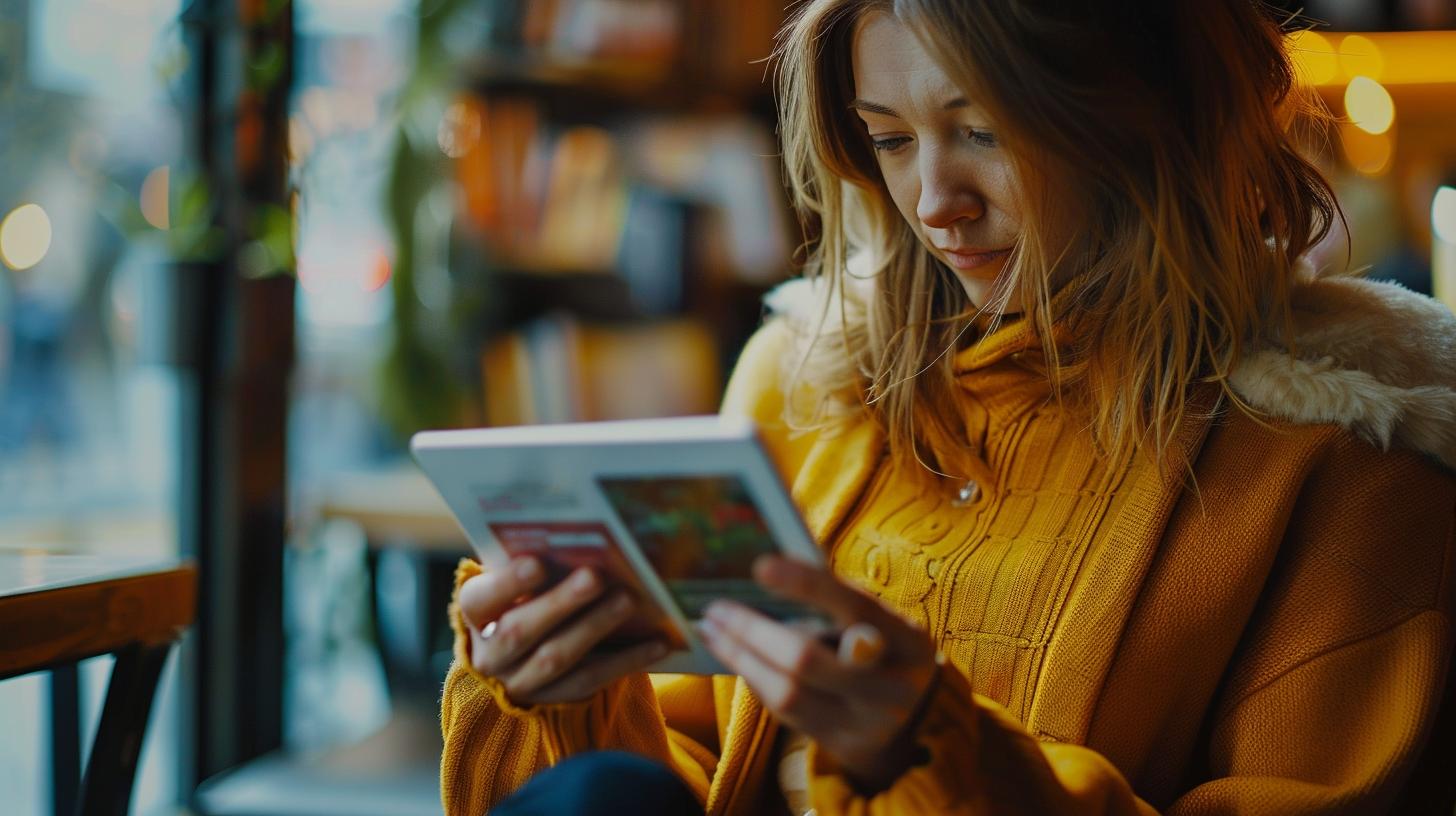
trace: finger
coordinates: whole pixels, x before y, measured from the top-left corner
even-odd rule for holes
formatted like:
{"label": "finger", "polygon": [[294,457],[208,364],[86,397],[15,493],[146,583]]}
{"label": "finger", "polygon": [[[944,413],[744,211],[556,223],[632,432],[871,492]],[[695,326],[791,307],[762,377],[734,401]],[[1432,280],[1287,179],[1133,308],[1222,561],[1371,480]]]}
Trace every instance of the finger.
{"label": "finger", "polygon": [[495,632],[480,644],[482,650],[474,655],[478,670],[493,676],[500,676],[538,645],[542,640],[567,619],[598,597],[603,590],[603,582],[589,567],[576,569],[569,577],[546,592],[507,611],[498,618]]}
{"label": "finger", "polygon": [[787,626],[740,604],[729,601],[714,601],[705,610],[705,618],[714,625],[717,634],[732,640],[781,672],[791,675],[812,686],[831,693],[854,693],[856,682],[861,679],[846,669],[825,645],[805,631]]}
{"label": "finger", "polygon": [[857,623],[867,623],[879,631],[887,649],[894,657],[912,662],[922,662],[933,655],[934,647],[923,632],[874,598],[843,582],[826,569],[777,556],[763,556],[754,563],[755,578],[766,588],[780,596],[816,607],[828,612],[840,627],[848,628]]}
{"label": "finger", "polygon": [[585,699],[616,680],[634,673],[643,671],[667,655],[669,651],[668,645],[660,641],[649,641],[585,661],[573,670],[531,695],[532,702],[544,703],[561,702],[575,702]]}
{"label": "finger", "polygon": [[478,630],[499,617],[514,604],[515,600],[535,589],[546,575],[537,559],[528,556],[515,559],[503,568],[489,570],[471,578],[461,585],[457,600],[462,617],[469,628]]}
{"label": "finger", "polygon": [[894,615],[877,602],[839,580],[826,569],[779,556],[763,556],[754,561],[753,570],[755,579],[767,589],[785,598],[814,606],[829,613],[840,627],[846,627],[858,621],[867,621],[877,625],[888,615]]}
{"label": "finger", "polygon": [[538,646],[506,679],[506,689],[514,696],[525,695],[542,688],[574,669],[595,645],[630,619],[636,607],[632,597],[625,592],[619,591],[598,603],[583,614],[561,628]]}
{"label": "finger", "polygon": [[835,727],[845,719],[845,706],[832,694],[805,684],[766,661],[743,643],[722,633],[711,619],[704,619],[700,626],[708,649],[729,669],[743,678],[767,708],[794,727],[810,735],[821,734]]}

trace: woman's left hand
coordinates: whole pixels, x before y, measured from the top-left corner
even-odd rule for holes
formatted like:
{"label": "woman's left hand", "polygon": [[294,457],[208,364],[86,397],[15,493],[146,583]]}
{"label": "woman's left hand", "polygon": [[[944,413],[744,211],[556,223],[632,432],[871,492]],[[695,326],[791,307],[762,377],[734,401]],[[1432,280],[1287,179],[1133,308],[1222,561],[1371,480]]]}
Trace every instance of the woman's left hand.
{"label": "woman's left hand", "polygon": [[764,557],[754,564],[755,579],[774,594],[823,610],[841,630],[856,624],[867,624],[879,632],[884,642],[880,656],[864,665],[844,660],[811,632],[773,620],[741,604],[719,600],[710,605],[701,626],[706,645],[726,667],[743,677],[767,708],[788,725],[812,737],[862,791],[879,791],[889,786],[916,758],[909,727],[930,687],[937,670],[934,646],[926,633],[870,597],[840,581],[827,570],[780,557]]}

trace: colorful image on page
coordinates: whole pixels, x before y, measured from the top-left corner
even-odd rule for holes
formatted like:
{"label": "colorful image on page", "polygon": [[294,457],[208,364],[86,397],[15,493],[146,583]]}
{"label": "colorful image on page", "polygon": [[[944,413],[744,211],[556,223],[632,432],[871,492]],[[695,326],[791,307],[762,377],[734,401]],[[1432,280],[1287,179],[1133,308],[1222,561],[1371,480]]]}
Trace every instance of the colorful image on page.
{"label": "colorful image on page", "polygon": [[591,567],[612,586],[623,587],[633,594],[642,610],[641,614],[618,629],[602,643],[602,649],[610,649],[656,637],[662,638],[673,648],[686,649],[686,641],[665,613],[660,610],[634,573],[609,529],[601,522],[585,521],[581,522],[489,522],[487,526],[501,546],[512,558],[527,555],[539,558],[547,572],[546,586],[554,585],[579,567]]}
{"label": "colorful image on page", "polygon": [[769,595],[751,579],[751,565],[757,557],[778,551],[763,517],[740,478],[734,475],[652,476],[599,477],[598,484],[621,521],[689,619],[701,619],[703,608],[714,599],[727,598],[740,601],[773,616],[785,618],[802,616],[802,607]]}

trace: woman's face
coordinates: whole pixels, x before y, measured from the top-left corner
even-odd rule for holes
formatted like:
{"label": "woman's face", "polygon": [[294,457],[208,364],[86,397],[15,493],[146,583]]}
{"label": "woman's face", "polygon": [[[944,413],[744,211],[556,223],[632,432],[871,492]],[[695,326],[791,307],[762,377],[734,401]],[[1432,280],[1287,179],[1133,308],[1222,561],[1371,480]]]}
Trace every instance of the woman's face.
{"label": "woman's face", "polygon": [[[872,139],[881,172],[897,208],[930,251],[955,272],[974,305],[984,307],[992,295],[995,283],[1006,267],[1007,255],[1021,232],[1023,191],[1006,150],[998,143],[994,122],[962,89],[958,89],[907,28],[886,13],[869,13],[858,23],[853,43],[854,107]],[[1022,309],[1014,288],[1003,312],[1014,313]]]}

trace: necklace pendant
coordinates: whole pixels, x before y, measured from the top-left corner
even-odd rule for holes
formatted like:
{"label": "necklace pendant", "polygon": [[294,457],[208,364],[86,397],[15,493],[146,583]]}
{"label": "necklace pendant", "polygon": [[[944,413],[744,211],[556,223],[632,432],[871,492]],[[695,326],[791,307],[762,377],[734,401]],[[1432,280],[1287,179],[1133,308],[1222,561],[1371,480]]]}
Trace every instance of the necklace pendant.
{"label": "necklace pendant", "polygon": [[965,484],[960,488],[955,499],[951,502],[952,506],[959,507],[964,507],[974,503],[979,496],[980,492],[979,484],[974,480],[967,480]]}

